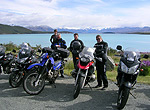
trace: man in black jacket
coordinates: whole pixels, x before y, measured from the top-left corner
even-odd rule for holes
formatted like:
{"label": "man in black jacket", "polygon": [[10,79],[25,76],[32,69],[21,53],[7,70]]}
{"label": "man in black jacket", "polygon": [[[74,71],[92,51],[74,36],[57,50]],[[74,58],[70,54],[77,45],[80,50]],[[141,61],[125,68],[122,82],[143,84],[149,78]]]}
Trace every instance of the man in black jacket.
{"label": "man in black jacket", "polygon": [[52,44],[56,41],[57,37],[57,28],[56,30],[55,28],[54,33],[51,37],[50,40],[51,44]]}
{"label": "man in black jacket", "polygon": [[95,88],[102,87],[102,81],[103,83],[103,88],[101,89],[104,89],[108,87],[108,82],[106,74],[106,67],[107,55],[107,51],[108,45],[107,43],[103,41],[102,37],[99,35],[97,35],[96,38],[97,42],[94,46],[96,49],[94,55],[96,59],[96,65],[97,75],[97,79],[98,85],[95,86]]}
{"label": "man in black jacket", "polygon": [[75,58],[78,57],[79,57],[79,53],[83,50],[84,46],[83,42],[82,41],[78,39],[78,33],[75,33],[74,36],[74,40],[72,40],[72,42],[70,44],[70,51],[72,52],[73,58],[74,67],[75,69],[77,59]]}

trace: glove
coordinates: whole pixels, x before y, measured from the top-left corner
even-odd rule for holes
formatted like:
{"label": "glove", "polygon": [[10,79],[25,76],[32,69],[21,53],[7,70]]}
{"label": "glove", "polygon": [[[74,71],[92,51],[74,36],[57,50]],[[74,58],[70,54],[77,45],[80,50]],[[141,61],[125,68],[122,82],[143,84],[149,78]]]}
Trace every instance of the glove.
{"label": "glove", "polygon": [[96,57],[97,60],[101,62],[102,62],[102,58],[100,58]]}

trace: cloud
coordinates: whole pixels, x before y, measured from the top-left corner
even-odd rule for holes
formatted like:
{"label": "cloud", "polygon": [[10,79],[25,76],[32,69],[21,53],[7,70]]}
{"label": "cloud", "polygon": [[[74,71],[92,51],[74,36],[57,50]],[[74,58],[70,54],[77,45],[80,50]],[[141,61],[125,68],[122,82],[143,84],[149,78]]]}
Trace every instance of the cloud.
{"label": "cloud", "polygon": [[[32,25],[47,25],[53,27],[51,28],[64,27],[85,28],[89,27],[101,29],[102,28],[112,27],[133,26],[150,26],[149,19],[150,19],[150,15],[147,13],[150,11],[149,6],[150,8],[148,1],[144,1],[148,4],[145,4],[139,0],[138,0],[141,4],[136,3],[133,5],[129,3],[132,1],[133,3],[133,0],[127,0],[128,1],[122,3],[121,1],[117,0],[116,1],[108,0],[109,1],[105,2],[102,0],[83,0],[85,1],[77,0],[33,0],[35,1],[27,0],[1,0],[0,9],[0,23],[5,24],[12,24],[25,26]],[[128,4],[132,5],[126,8],[127,4]]]}

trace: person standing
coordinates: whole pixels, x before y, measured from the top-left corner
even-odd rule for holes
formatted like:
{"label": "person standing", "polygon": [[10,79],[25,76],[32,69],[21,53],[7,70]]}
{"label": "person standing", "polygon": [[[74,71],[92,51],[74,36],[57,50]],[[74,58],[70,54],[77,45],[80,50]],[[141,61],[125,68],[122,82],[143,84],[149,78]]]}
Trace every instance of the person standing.
{"label": "person standing", "polygon": [[[62,48],[66,49],[67,47],[65,40],[64,41],[61,37],[61,34],[59,32],[57,35],[57,39],[55,41],[51,46],[52,49],[56,50],[58,48]],[[63,64],[60,69],[60,73],[62,78],[64,78],[64,75]]]}
{"label": "person standing", "polygon": [[102,83],[103,83],[103,87],[102,90],[103,90],[108,87],[108,82],[106,74],[106,67],[107,55],[107,51],[108,45],[106,41],[105,43],[100,35],[97,35],[96,37],[97,43],[93,46],[96,48],[95,51],[94,55],[96,59],[96,64],[97,76],[97,80],[98,84],[94,87],[97,88],[102,87]]}
{"label": "person standing", "polygon": [[84,46],[83,42],[77,38],[79,37],[77,32],[76,34],[75,32],[74,36],[74,40],[71,41],[70,46],[70,51],[72,52],[73,58],[74,67],[75,69],[77,59],[75,58],[78,57],[79,57],[79,53],[83,50]]}
{"label": "person standing", "polygon": [[51,37],[50,40],[51,44],[52,44],[56,41],[57,37],[57,28],[56,30],[55,28],[54,33]]}

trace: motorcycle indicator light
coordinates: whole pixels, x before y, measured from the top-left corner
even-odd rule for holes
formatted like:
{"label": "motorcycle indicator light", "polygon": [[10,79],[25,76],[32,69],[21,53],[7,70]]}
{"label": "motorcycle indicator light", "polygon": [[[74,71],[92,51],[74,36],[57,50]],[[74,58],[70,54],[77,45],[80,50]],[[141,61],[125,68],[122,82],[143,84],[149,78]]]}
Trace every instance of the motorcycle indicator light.
{"label": "motorcycle indicator light", "polygon": [[92,65],[94,62],[95,61],[91,61]]}
{"label": "motorcycle indicator light", "polygon": [[49,58],[48,54],[47,56],[47,60]]}
{"label": "motorcycle indicator light", "polygon": [[76,59],[79,59],[79,57],[76,57]]}
{"label": "motorcycle indicator light", "polygon": [[145,70],[144,69],[140,69],[141,72]]}
{"label": "motorcycle indicator light", "polygon": [[22,73],[23,76],[26,74]]}

